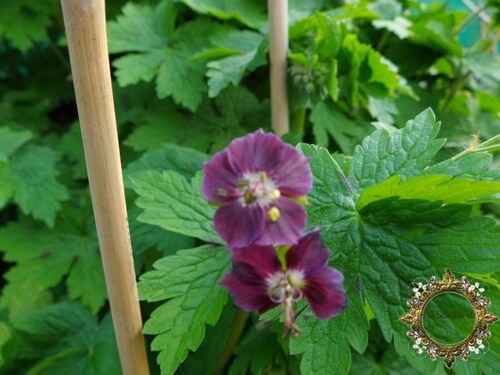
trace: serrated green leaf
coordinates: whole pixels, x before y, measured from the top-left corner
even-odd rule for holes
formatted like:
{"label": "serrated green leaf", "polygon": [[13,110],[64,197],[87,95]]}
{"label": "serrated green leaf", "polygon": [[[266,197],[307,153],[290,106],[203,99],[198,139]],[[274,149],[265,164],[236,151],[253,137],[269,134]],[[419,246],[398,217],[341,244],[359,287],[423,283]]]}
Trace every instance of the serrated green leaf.
{"label": "serrated green leaf", "polygon": [[264,54],[264,38],[261,34],[246,30],[229,30],[215,35],[211,38],[212,44],[218,48],[224,48],[233,52],[232,56],[228,56],[218,60],[213,60],[207,64],[208,68],[207,73],[210,97],[215,97],[225,88],[231,83],[236,86],[241,80],[244,74],[252,71],[266,63],[266,58]]}
{"label": "serrated green leaf", "polygon": [[[357,193],[398,174],[408,178],[418,176],[441,146],[443,142],[434,140],[437,130],[432,113],[427,111],[408,124],[406,128],[391,135],[379,131],[365,140],[355,153],[348,178],[326,150],[303,145],[299,149],[309,158],[314,178],[314,187],[309,195],[308,226],[321,228],[326,243],[333,255],[332,263],[344,273],[347,285],[355,284],[368,301],[387,341],[394,339],[397,352],[426,373],[437,372],[437,364],[427,359],[415,361],[406,336],[406,326],[398,320],[405,311],[409,285],[418,277],[429,277],[433,274],[439,275],[448,267],[459,270],[473,269],[479,273],[490,273],[500,265],[496,243],[500,240],[500,232],[491,219],[470,217],[470,207],[418,200],[381,200],[373,202],[360,211],[356,210]],[[311,363],[304,364],[304,358],[302,366],[310,373],[314,373]],[[380,208],[368,208],[380,201]],[[365,168],[363,173],[356,173],[359,167]],[[331,351],[339,351],[336,346],[332,345]],[[317,347],[309,352],[320,351]]]}
{"label": "serrated green leaf", "polygon": [[249,27],[256,28],[260,28],[267,21],[265,3],[261,1],[243,0],[235,2],[229,2],[214,0],[180,0],[198,13],[205,14],[209,14],[215,17],[223,20],[234,19]]}
{"label": "serrated green leaf", "polygon": [[215,210],[201,195],[201,182],[202,176],[199,172],[189,183],[182,175],[173,171],[165,171],[161,173],[156,170],[134,175],[131,181],[135,191],[139,196],[136,202],[138,206],[144,209],[144,213],[139,216],[138,220],[161,227],[168,230],[201,239],[208,242],[221,243],[221,239],[216,235],[213,223],[213,217]]}
{"label": "serrated green leaf", "polygon": [[95,317],[82,307],[75,303],[63,302],[26,314],[12,322],[12,338],[7,344],[8,348],[7,369],[16,374],[16,368],[25,368],[27,374],[89,374],[117,374],[121,373],[116,343],[111,319],[108,314],[99,325],[97,323]]}
{"label": "serrated green leaf", "polygon": [[353,184],[353,189],[358,193],[370,186],[377,184],[394,175],[400,175],[403,180],[417,175],[429,165],[432,159],[446,141],[442,139],[434,140],[439,130],[439,123],[435,122],[435,116],[431,110],[427,109],[412,120],[408,121],[405,127],[395,132],[391,136],[386,130],[378,130],[363,140],[362,144],[356,147],[351,168],[349,174],[349,179]]}
{"label": "serrated green leaf", "polygon": [[8,157],[16,151],[20,147],[32,138],[31,132],[26,130],[22,131],[13,131],[6,127],[0,127],[0,162],[6,162]]}
{"label": "serrated green leaf", "polygon": [[359,211],[367,205],[378,200],[391,197],[398,197],[401,199],[419,199],[431,201],[441,201],[445,204],[462,203],[471,203],[471,200],[476,200],[482,197],[500,193],[500,182],[486,181],[476,181],[471,179],[455,178],[445,175],[429,175],[413,177],[405,181],[401,181],[401,176],[396,175],[390,177],[383,182],[365,189],[361,194],[356,204],[356,209]]}
{"label": "serrated green leaf", "polygon": [[200,63],[195,63],[187,64],[190,54],[181,51],[167,50],[165,53],[165,63],[160,66],[158,70],[158,75],[156,83],[157,96],[161,99],[171,96],[175,102],[184,106],[194,112],[202,100],[202,96],[206,89],[203,77],[205,69]]}
{"label": "serrated green leaf", "polygon": [[[10,283],[2,290],[1,305],[7,307],[11,316],[18,315],[22,310],[30,307],[32,300],[47,301],[47,290],[59,284],[64,276],[68,275],[67,285],[70,297],[79,299],[94,312],[99,311],[107,297],[98,245],[95,238],[63,230],[42,230],[33,225],[14,223],[0,229],[0,249],[4,254],[4,259],[8,261],[18,263],[6,272],[5,277]],[[20,295],[30,297],[25,300],[19,300]]]}
{"label": "serrated green leaf", "polygon": [[209,156],[205,154],[192,149],[172,144],[165,144],[158,148],[145,153],[136,161],[130,163],[125,170],[126,179],[129,176],[146,171],[157,170],[157,171],[172,170],[176,171],[186,178],[191,179],[199,171],[202,169],[204,162],[209,160]]}
{"label": "serrated green leaf", "polygon": [[193,249],[180,251],[175,255],[162,258],[154,264],[156,271],[151,271],[141,276],[139,284],[139,297],[150,302],[168,300],[154,311],[144,327],[144,333],[156,335],[150,347],[155,351],[160,351],[157,360],[162,370],[162,374],[173,374],[179,365],[186,357],[189,350],[194,351],[198,348],[204,337],[206,324],[214,325],[217,321],[227,300],[227,292],[217,284],[230,266],[230,255],[220,247],[215,247],[208,245]]}
{"label": "serrated green leaf", "polygon": [[58,156],[56,152],[49,148],[37,146],[29,146],[11,158],[10,167],[10,177],[12,185],[14,188],[12,193],[14,201],[19,205],[23,213],[32,215],[36,219],[41,220],[46,223],[49,227],[53,227],[56,215],[61,206],[61,202],[69,198],[69,194],[66,188],[55,179],[58,173],[55,167]]}
{"label": "serrated green leaf", "polygon": [[176,103],[180,104],[194,112],[202,100],[203,95],[207,90],[204,80],[204,74],[206,69],[201,62],[191,61],[190,57],[208,44],[208,38],[216,28],[215,24],[205,19],[200,18],[182,25],[174,30],[174,24],[176,16],[172,1],[164,0],[158,4],[156,8],[144,5],[127,4],[123,9],[123,13],[116,20],[108,23],[108,39],[111,52],[129,52],[130,54],[121,57],[112,63],[117,69],[115,73],[121,86],[125,86],[144,81],[148,82],[156,78],[156,90],[158,98],[172,97]]}
{"label": "serrated green leaf", "polygon": [[153,80],[157,74],[159,66],[161,65],[166,58],[164,51],[158,50],[154,50],[141,54],[128,54],[113,61],[113,65],[117,70],[115,75],[118,81],[119,85],[123,87],[139,83],[140,81],[149,82]]}
{"label": "serrated green leaf", "polygon": [[[301,317],[297,320],[301,330],[299,337],[290,339],[290,354],[302,354],[301,367],[302,374],[347,374],[350,367],[351,355],[350,345],[360,353],[364,352],[368,343],[368,335],[369,323],[365,314],[361,297],[357,288],[352,282],[355,279],[351,278],[347,281],[350,283],[348,292],[348,307],[338,316],[325,321],[319,320],[314,317],[306,320]],[[334,262],[334,267],[338,265]]]}
{"label": "serrated green leaf", "polygon": [[28,0],[17,0],[15,1],[2,2],[0,5],[0,38],[4,38],[12,41],[19,50],[24,53],[37,42],[45,41],[48,39],[47,34],[47,28],[51,25],[51,21],[50,17],[53,12],[52,7],[48,1],[35,2]]}
{"label": "serrated green leaf", "polygon": [[168,19],[173,17],[175,20],[175,15],[166,11],[165,6],[170,1],[161,1],[155,9],[145,5],[127,3],[122,9],[123,15],[119,15],[115,21],[111,21],[107,23],[108,44],[110,53],[115,53],[135,51],[140,52],[147,52],[152,49],[163,48],[167,44],[168,38],[168,31],[165,27]]}

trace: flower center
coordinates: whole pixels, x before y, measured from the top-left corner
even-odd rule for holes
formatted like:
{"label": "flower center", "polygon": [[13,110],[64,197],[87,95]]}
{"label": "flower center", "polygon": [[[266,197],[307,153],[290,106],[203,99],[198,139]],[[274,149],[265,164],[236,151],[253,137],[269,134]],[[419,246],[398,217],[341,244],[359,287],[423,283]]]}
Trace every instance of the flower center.
{"label": "flower center", "polygon": [[[270,204],[280,198],[281,194],[272,180],[268,178],[265,171],[259,172],[248,172],[244,174],[242,178],[237,181],[237,191],[241,194],[242,202],[244,206],[256,203],[263,206]],[[276,215],[271,215],[270,219],[276,222],[277,218]],[[276,220],[273,220],[272,217],[276,217]]]}
{"label": "flower center", "polygon": [[301,289],[305,284],[304,276],[301,271],[293,270],[288,270],[284,272],[278,272],[274,274],[266,279],[267,288],[267,292],[272,302],[280,304],[287,300],[297,301],[301,299],[303,296]]}

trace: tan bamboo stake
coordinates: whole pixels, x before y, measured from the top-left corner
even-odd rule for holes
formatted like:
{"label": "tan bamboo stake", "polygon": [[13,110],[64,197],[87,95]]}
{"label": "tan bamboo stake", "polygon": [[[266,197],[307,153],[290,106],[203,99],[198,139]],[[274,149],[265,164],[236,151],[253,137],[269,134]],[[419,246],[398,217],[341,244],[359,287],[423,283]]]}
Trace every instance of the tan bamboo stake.
{"label": "tan bamboo stake", "polygon": [[289,113],[288,102],[287,79],[287,64],[288,42],[288,0],[268,0],[268,10],[270,37],[270,74],[271,96],[271,112],[272,130],[279,136],[289,132]]}
{"label": "tan bamboo stake", "polygon": [[149,373],[142,328],[142,321],[139,306],[128,225],[112,90],[107,44],[105,12],[105,0],[61,0],[70,56],[72,71],[89,179],[91,195],[104,269],[108,294],[119,351],[123,375],[145,375]]}

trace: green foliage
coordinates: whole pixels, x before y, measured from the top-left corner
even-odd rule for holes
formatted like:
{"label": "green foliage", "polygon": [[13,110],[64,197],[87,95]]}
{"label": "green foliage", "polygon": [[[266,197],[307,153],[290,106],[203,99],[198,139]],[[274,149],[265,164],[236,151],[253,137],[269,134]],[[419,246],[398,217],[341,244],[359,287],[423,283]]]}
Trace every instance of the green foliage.
{"label": "green foliage", "polygon": [[[51,148],[29,145],[20,150],[20,147],[31,139],[32,135],[26,131],[15,132],[7,128],[0,128],[0,175],[2,179],[2,185],[0,189],[0,208],[5,206],[11,199],[20,207],[23,213],[32,215],[36,219],[42,220],[49,226],[53,227],[56,215],[61,206],[60,202],[68,199],[67,189],[56,180],[57,172],[55,165],[59,155]],[[41,202],[38,197],[45,197]]]}
{"label": "green foliage", "polygon": [[215,209],[207,205],[200,192],[201,174],[197,174],[190,183],[178,173],[173,171],[167,171],[162,173],[155,171],[136,175],[131,181],[138,196],[137,205],[146,211],[137,219],[149,224],[158,225],[165,229],[204,240],[208,242],[221,243],[220,239],[215,232],[212,219]]}
{"label": "green foliage", "polygon": [[52,22],[50,16],[52,12],[51,5],[48,1],[33,2],[28,0],[14,0],[16,1],[3,2],[0,5],[0,38],[10,39],[21,52],[25,52],[37,42],[46,41],[48,37],[46,30]]}
{"label": "green foliage", "polygon": [[221,287],[217,285],[229,267],[229,254],[223,251],[223,247],[215,247],[209,245],[198,248],[180,251],[175,255],[161,259],[154,264],[155,270],[144,274],[139,285],[140,298],[150,302],[168,300],[155,310],[145,325],[144,333],[157,335],[152,344],[152,350],[160,351],[157,361],[161,368],[163,374],[172,374],[188,354],[188,350],[195,351],[201,343],[204,337],[206,324],[214,325],[217,321],[227,300],[227,292]]}
{"label": "green foliage", "polygon": [[[403,129],[390,135],[385,130],[379,130],[369,137],[356,150],[347,176],[326,149],[301,144],[300,150],[310,158],[315,182],[310,198],[309,226],[322,228],[324,237],[335,259],[334,263],[345,275],[347,284],[359,284],[363,295],[371,307],[386,341],[394,340],[396,351],[412,363],[414,358],[405,335],[406,327],[397,319],[404,313],[408,287],[416,278],[431,274],[440,275],[447,266],[458,272],[471,270],[480,274],[492,272],[499,266],[498,247],[494,245],[499,241],[500,232],[491,219],[470,216],[471,210],[464,206],[469,200],[499,191],[497,182],[480,182],[477,188],[457,192],[455,180],[445,176],[419,176],[444,142],[434,140],[437,129],[432,111],[425,111]],[[345,351],[345,343],[338,341],[337,330],[318,329],[314,339],[336,346],[331,352]],[[324,345],[312,345],[310,357],[303,357],[302,366],[304,373],[313,373],[317,370],[309,366],[321,366],[317,360],[324,357],[324,353],[314,351],[323,349]],[[437,191],[430,186],[415,193],[411,188],[417,188],[421,180],[442,181]],[[427,360],[419,360],[419,367],[428,372],[434,371],[436,364]],[[351,319],[359,325],[357,316],[351,313],[332,319],[329,324],[342,319]],[[407,194],[403,190],[387,188],[399,180],[406,180],[398,186],[408,186]],[[348,356],[338,360],[346,373],[348,368]],[[471,185],[476,183],[468,180]]]}
{"label": "green foliage", "polygon": [[71,228],[60,224],[57,230],[41,230],[40,226],[23,223],[12,223],[0,229],[0,248],[4,254],[4,260],[11,262],[17,262],[16,266],[9,269],[4,276],[9,283],[3,290],[0,301],[2,307],[7,307],[11,316],[17,316],[34,307],[43,300],[50,298],[46,291],[64,281],[68,289],[68,296],[72,299],[78,299],[95,314],[103,305],[106,298],[106,291],[97,241],[94,235],[71,232]]}
{"label": "green foliage", "polygon": [[99,324],[93,315],[79,304],[64,302],[46,307],[35,312],[27,313],[13,321],[10,334],[12,338],[4,348],[6,365],[4,369],[15,372],[15,368],[24,369],[24,373],[32,375],[39,374],[108,374],[112,375],[121,373],[111,317],[109,313]]}

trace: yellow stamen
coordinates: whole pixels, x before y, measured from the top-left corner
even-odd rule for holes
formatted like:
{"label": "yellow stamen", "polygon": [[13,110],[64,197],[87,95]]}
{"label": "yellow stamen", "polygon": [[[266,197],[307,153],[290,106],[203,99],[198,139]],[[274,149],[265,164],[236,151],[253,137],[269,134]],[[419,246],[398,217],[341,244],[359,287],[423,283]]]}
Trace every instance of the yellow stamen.
{"label": "yellow stamen", "polygon": [[273,207],[271,208],[270,208],[267,214],[268,217],[270,221],[275,222],[279,219],[280,215],[280,212],[278,208],[277,207]]}
{"label": "yellow stamen", "polygon": [[266,183],[267,179],[267,175],[265,171],[261,171],[261,172],[260,176],[261,180],[262,183]]}
{"label": "yellow stamen", "polygon": [[290,197],[289,199],[294,201],[298,203],[303,205],[307,205],[308,204],[308,200],[306,196],[302,196],[304,197],[293,197],[295,198]]}
{"label": "yellow stamen", "polygon": [[278,200],[281,196],[280,190],[277,189],[275,190],[271,193],[271,200],[274,201]]}

